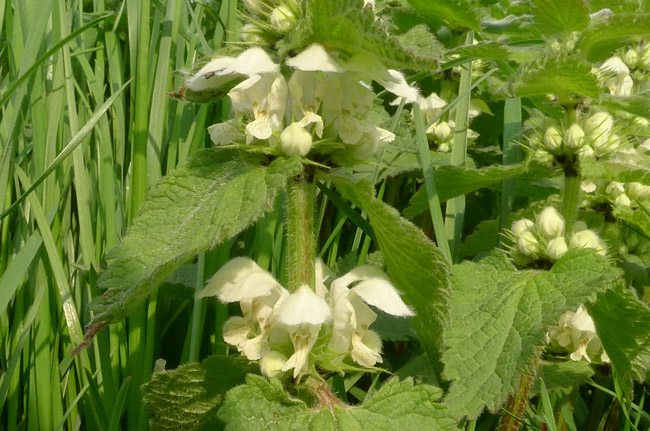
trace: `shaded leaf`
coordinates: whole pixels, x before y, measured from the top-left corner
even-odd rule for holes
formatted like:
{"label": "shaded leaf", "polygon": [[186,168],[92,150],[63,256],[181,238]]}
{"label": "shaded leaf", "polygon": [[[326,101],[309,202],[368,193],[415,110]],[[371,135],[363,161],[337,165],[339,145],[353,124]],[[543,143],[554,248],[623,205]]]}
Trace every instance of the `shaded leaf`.
{"label": "shaded leaf", "polygon": [[588,4],[583,0],[533,0],[533,10],[534,17],[540,31],[545,35],[568,34],[572,32],[584,30],[588,26],[590,21]]}
{"label": "shaded leaf", "polygon": [[586,178],[593,179],[600,179],[612,181],[626,182],[638,182],[643,184],[650,185],[650,164],[641,160],[635,163],[629,163],[613,160],[603,160],[585,159],[581,164],[582,173]]}
{"label": "shaded leaf", "polygon": [[415,10],[420,15],[426,19],[430,19],[436,21],[442,20],[451,27],[457,29],[466,28],[476,30],[480,30],[480,20],[476,11],[477,7],[467,0],[408,0],[408,2]]}
{"label": "shaded leaf", "polygon": [[594,20],[590,26],[581,33],[581,37],[577,44],[577,48],[581,50],[584,57],[591,61],[597,61],[605,59],[613,53],[618,48],[624,46],[629,38],[636,36],[642,37],[650,35],[650,14],[636,13],[622,13],[620,14],[607,14],[598,20]]}
{"label": "shaded leaf", "polygon": [[540,380],[543,380],[548,391],[556,391],[565,394],[569,394],[572,390],[585,383],[594,373],[589,363],[585,361],[575,361],[565,360],[567,361],[553,362],[541,361],[538,365],[536,378],[529,395],[533,396],[540,393]]}

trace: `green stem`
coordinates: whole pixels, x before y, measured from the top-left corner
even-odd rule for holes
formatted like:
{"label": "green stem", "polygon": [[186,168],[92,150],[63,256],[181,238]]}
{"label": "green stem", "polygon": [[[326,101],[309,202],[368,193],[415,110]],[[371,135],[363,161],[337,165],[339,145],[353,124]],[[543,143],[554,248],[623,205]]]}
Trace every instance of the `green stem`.
{"label": "green stem", "polygon": [[289,180],[287,190],[287,216],[286,220],[287,240],[287,253],[288,291],[295,292],[301,285],[306,284],[313,288],[315,284],[314,264],[315,260],[314,227],[314,191],[315,187],[313,183],[308,180],[303,173],[297,177]]}
{"label": "green stem", "polygon": [[571,233],[578,209],[581,181],[581,175],[579,170],[569,172],[565,172],[565,184],[563,193],[562,210],[562,214],[565,219],[566,226],[564,230],[568,233]]}

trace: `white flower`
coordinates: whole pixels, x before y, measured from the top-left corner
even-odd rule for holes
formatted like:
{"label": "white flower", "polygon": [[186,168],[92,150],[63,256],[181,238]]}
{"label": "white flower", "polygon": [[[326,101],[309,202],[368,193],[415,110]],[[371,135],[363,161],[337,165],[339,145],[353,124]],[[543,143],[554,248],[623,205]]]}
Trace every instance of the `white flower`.
{"label": "white flower", "polygon": [[221,122],[223,123],[218,123],[211,126],[207,129],[210,137],[212,141],[215,145],[227,145],[231,144],[241,137],[242,135],[241,131],[235,126],[230,122]]}
{"label": "white flower", "polygon": [[255,360],[260,359],[269,351],[268,340],[274,307],[288,296],[288,292],[275,280],[271,274],[261,268],[253,260],[243,257],[237,257],[225,264],[207,283],[206,287],[196,294],[197,299],[208,296],[217,296],[223,303],[239,302],[244,317],[236,316],[230,317],[223,326],[224,340],[228,343],[236,346],[248,359]]}
{"label": "white flower", "polygon": [[606,188],[606,193],[609,195],[613,197],[617,197],[621,194],[625,193],[625,189],[624,184],[620,182],[612,181]]}
{"label": "white flower", "polygon": [[310,351],[316,340],[322,324],[331,318],[330,308],[325,300],[312,291],[306,283],[284,300],[276,310],[277,322],[286,327],[294,347],[294,353],[281,368],[283,372],[294,368],[293,378],[308,371],[308,358]]}
{"label": "white flower", "polygon": [[254,138],[265,140],[269,138],[273,131],[283,130],[283,120],[286,107],[288,90],[286,81],[280,73],[266,73],[252,76],[233,88],[228,94],[232,101],[233,109],[238,113],[248,112],[253,114],[254,120],[246,125],[247,145]]}
{"label": "white flower", "polygon": [[516,236],[520,236],[525,232],[533,229],[535,225],[533,221],[525,218],[523,219],[518,220],[512,224],[512,231]]}
{"label": "white flower", "polygon": [[626,206],[630,207],[631,201],[628,196],[624,193],[621,194],[615,198],[614,203],[615,206]]}
{"label": "white flower", "polygon": [[593,320],[582,305],[575,312],[569,311],[565,313],[560,317],[558,326],[550,326],[547,336],[547,340],[552,346],[556,345],[570,352],[570,360],[577,361],[583,359],[591,363],[591,357],[599,355],[602,362],[609,362],[609,359],[603,349],[602,343],[597,335]]}
{"label": "white flower", "polygon": [[553,207],[546,207],[536,218],[536,223],[537,231],[546,238],[549,239],[560,236],[564,233],[565,222],[561,214]]}
{"label": "white flower", "polygon": [[597,234],[593,231],[589,229],[585,229],[577,232],[573,234],[569,242],[569,248],[589,248],[597,250],[597,253],[601,255],[606,255],[606,249],[603,243]]}
{"label": "white flower", "polygon": [[277,351],[272,350],[265,355],[260,361],[260,366],[261,372],[265,375],[270,378],[277,378],[281,377],[285,373],[282,369],[285,364],[287,360],[287,357],[281,353]]}
{"label": "white flower", "polygon": [[[377,335],[373,333],[368,334],[370,324],[376,319],[376,315],[367,304],[372,305],[394,316],[412,316],[413,312],[404,303],[384,272],[378,268],[371,265],[365,265],[356,268],[331,283],[330,296],[330,304],[333,310],[334,320],[332,335],[328,346],[332,351],[342,353],[350,352],[353,360],[363,366],[372,366],[376,363],[382,361],[380,354],[381,350],[381,343]],[[359,282],[356,286],[349,288],[350,284]]]}
{"label": "white flower", "polygon": [[317,114],[323,99],[326,88],[324,79],[316,72],[296,70],[289,79],[288,86],[289,94],[291,101],[292,112],[295,118],[299,120],[298,124],[305,128],[310,124],[315,124],[315,132],[318,137],[322,137],[324,124],[321,116]]}
{"label": "white flower", "polygon": [[650,197],[650,186],[644,185],[638,182],[634,182],[627,184],[627,193],[631,198],[636,199],[642,199]]}
{"label": "white flower", "polygon": [[289,156],[305,156],[310,150],[312,146],[312,139],[311,134],[304,129],[299,123],[293,123],[283,130],[280,136],[281,147],[284,153]]}
{"label": "white flower", "polygon": [[634,82],[630,76],[630,72],[628,68],[620,57],[614,56],[609,59],[598,69],[602,77],[603,76],[607,76],[616,75],[613,77],[605,79],[605,84],[609,89],[611,94],[615,96],[630,96]]}
{"label": "white flower", "polygon": [[446,122],[442,121],[437,124],[435,123],[427,130],[432,132],[439,142],[443,142],[447,140],[451,135],[453,131],[453,128],[455,125],[453,121]]}
{"label": "white flower", "polygon": [[572,124],[566,132],[565,136],[565,140],[567,147],[575,150],[580,148],[584,145],[585,141],[585,134],[581,127],[577,124]]}
{"label": "white flower", "polygon": [[562,135],[556,127],[550,126],[546,131],[544,135],[544,142],[545,146],[548,150],[553,151],[559,148],[562,144]]}

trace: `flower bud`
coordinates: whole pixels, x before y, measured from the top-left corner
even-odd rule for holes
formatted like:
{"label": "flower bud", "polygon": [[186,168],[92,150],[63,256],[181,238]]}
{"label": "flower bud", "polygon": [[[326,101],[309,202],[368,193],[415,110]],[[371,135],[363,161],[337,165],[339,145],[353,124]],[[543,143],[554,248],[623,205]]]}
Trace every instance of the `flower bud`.
{"label": "flower bud", "polygon": [[597,188],[596,184],[592,181],[590,180],[586,180],[588,181],[582,181],[581,186],[581,190],[585,193],[591,193],[595,192]]}
{"label": "flower bud", "polygon": [[544,144],[548,150],[553,151],[559,148],[562,144],[562,137],[558,129],[552,126],[546,130],[544,137]]}
{"label": "flower bud", "polygon": [[637,199],[642,199],[650,197],[650,187],[642,184],[638,182],[634,182],[627,184],[627,194],[630,198]]}
{"label": "flower bud", "polygon": [[554,261],[561,257],[567,252],[568,248],[564,237],[560,236],[552,239],[547,243],[546,252],[549,258]]}
{"label": "flower bud", "polygon": [[543,149],[537,149],[534,155],[534,159],[543,164],[552,164],[554,159],[552,154],[551,154],[547,151]]}
{"label": "flower bud", "polygon": [[565,140],[567,147],[575,150],[580,148],[584,145],[585,141],[585,134],[581,127],[577,124],[573,124],[566,132],[565,136]]}
{"label": "flower bud", "polygon": [[579,149],[578,152],[578,156],[582,158],[590,157],[594,155],[594,149],[589,145],[585,145]]}
{"label": "flower bud", "polygon": [[282,31],[287,31],[291,29],[295,22],[296,18],[292,11],[287,7],[283,5],[277,7],[272,11],[269,19],[271,24],[277,28]]}
{"label": "flower bud", "polygon": [[641,50],[641,56],[639,64],[643,66],[646,70],[650,70],[650,42],[646,42],[643,46]]}
{"label": "flower bud", "polygon": [[241,32],[241,39],[245,42],[249,44],[253,44],[257,45],[264,44],[264,39],[262,35],[262,30],[256,25],[252,23],[247,23],[242,27]]}
{"label": "flower bud", "polygon": [[631,201],[627,195],[623,193],[618,196],[614,201],[614,205],[617,206],[626,206],[630,207]]}
{"label": "flower bud", "polygon": [[619,182],[613,181],[606,188],[606,193],[612,197],[616,197],[625,192],[624,184],[623,184]]}
{"label": "flower bud", "polygon": [[585,131],[589,137],[590,141],[594,140],[601,139],[601,136],[607,136],[610,131],[612,130],[614,123],[613,117],[609,114],[605,112],[598,112],[588,117],[584,124]]}
{"label": "flower bud", "polygon": [[270,378],[278,378],[282,376],[285,372],[282,371],[282,368],[287,361],[287,357],[281,353],[273,350],[268,353],[260,360],[260,364],[261,372],[265,375]]}
{"label": "flower bud", "polygon": [[561,214],[553,207],[547,207],[536,217],[536,226],[539,233],[548,239],[554,238],[562,235],[564,231],[565,222]]}
{"label": "flower bud", "polygon": [[511,231],[518,237],[520,237],[523,233],[527,231],[531,231],[534,227],[534,224],[532,220],[524,218],[524,219],[517,220],[517,221],[513,223]]}
{"label": "flower bud", "polygon": [[518,246],[521,253],[527,256],[537,255],[540,250],[540,244],[537,238],[533,232],[529,231],[525,231],[519,238],[518,242]]}
{"label": "flower bud", "polygon": [[445,153],[446,153],[452,150],[449,144],[447,143],[441,143],[438,148],[438,152]]}
{"label": "flower bud", "polygon": [[438,141],[443,142],[447,140],[451,134],[452,130],[448,122],[443,121],[436,125],[434,129],[434,134],[438,140]]}
{"label": "flower bud", "polygon": [[628,67],[632,69],[636,68],[639,60],[639,56],[636,50],[634,49],[630,49],[623,55],[623,60]]}
{"label": "flower bud", "polygon": [[589,248],[597,250],[598,254],[605,255],[605,248],[602,242],[597,234],[593,230],[587,229],[573,234],[569,242],[569,248]]}
{"label": "flower bud", "polygon": [[645,141],[640,145],[636,148],[636,152],[640,155],[642,155],[647,156],[650,151],[650,139],[648,139]]}
{"label": "flower bud", "polygon": [[305,156],[310,150],[312,146],[312,138],[310,133],[297,123],[295,122],[284,129],[280,136],[281,147],[284,153],[289,156]]}

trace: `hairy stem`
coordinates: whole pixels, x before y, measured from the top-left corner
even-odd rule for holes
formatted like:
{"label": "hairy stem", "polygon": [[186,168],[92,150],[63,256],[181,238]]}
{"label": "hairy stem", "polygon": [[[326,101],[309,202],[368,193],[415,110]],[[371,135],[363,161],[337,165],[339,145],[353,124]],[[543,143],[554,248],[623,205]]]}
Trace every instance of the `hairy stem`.
{"label": "hairy stem", "polygon": [[314,265],[315,258],[314,205],[314,184],[307,179],[304,173],[288,181],[287,192],[287,216],[286,220],[287,242],[287,253],[288,289],[291,293],[298,289],[301,285],[306,284],[313,288],[315,284]]}
{"label": "hairy stem", "polygon": [[571,233],[578,209],[581,181],[581,175],[579,171],[573,172],[565,172],[565,186],[563,191],[562,214],[565,219],[566,225],[566,232]]}

